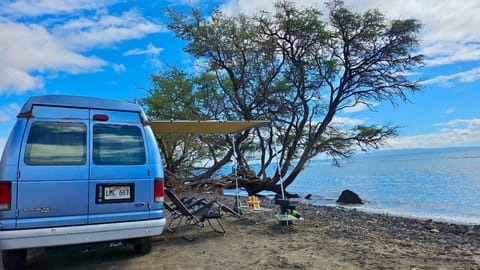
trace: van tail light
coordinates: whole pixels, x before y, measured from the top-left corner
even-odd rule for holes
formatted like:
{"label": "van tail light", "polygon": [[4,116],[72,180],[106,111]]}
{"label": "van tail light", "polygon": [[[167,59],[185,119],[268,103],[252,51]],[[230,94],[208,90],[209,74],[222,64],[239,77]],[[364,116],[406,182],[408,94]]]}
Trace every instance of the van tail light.
{"label": "van tail light", "polygon": [[154,183],[154,201],[158,203],[163,202],[164,200],[164,180],[159,178],[155,178]]}
{"label": "van tail light", "polygon": [[1,182],[0,185],[0,210],[9,210],[11,206],[11,183],[9,182]]}

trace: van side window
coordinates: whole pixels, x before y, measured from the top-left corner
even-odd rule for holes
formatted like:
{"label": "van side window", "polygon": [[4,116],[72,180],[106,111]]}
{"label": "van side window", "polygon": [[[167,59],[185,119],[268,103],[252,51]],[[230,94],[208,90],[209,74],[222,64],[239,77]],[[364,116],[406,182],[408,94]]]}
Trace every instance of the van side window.
{"label": "van side window", "polygon": [[95,124],[93,128],[93,163],[99,165],[141,165],[146,163],[146,157],[143,137],[140,129],[136,126],[102,124]]}
{"label": "van side window", "polygon": [[32,123],[27,141],[24,162],[28,165],[82,165],[86,163],[86,125],[79,123],[53,122],[43,122],[40,121]]}

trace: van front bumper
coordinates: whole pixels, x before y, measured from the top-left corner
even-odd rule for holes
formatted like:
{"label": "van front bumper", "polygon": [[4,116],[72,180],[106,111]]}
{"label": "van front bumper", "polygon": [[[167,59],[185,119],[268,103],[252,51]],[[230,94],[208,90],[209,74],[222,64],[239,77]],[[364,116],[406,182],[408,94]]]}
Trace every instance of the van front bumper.
{"label": "van front bumper", "polygon": [[55,246],[77,244],[89,243],[138,238],[160,235],[163,231],[166,221],[164,217],[160,219],[137,221],[100,224],[75,226],[34,229],[0,231],[0,250]]}

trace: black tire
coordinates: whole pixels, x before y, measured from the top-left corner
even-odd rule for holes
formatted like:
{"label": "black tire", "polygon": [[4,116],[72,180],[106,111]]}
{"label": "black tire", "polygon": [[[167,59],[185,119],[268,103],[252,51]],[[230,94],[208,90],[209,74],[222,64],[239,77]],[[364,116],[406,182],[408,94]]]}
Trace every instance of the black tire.
{"label": "black tire", "polygon": [[149,254],[152,248],[152,242],[150,238],[143,238],[145,239],[140,239],[134,243],[134,250],[135,254],[140,255],[144,255]]}
{"label": "black tire", "polygon": [[5,270],[24,270],[26,266],[27,250],[28,249],[19,249],[15,250],[6,250],[2,252],[2,254],[3,266]]}

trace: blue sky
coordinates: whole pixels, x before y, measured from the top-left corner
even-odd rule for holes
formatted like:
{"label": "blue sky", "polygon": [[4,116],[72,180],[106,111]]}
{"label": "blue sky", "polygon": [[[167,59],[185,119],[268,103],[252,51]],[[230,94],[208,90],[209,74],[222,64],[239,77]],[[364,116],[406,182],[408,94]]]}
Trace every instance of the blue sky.
{"label": "blue sky", "polygon": [[[168,66],[194,67],[195,60],[182,52],[183,43],[167,30],[164,12],[165,7],[182,8],[209,4],[209,8],[219,7],[229,14],[248,13],[260,9],[271,10],[274,1],[242,0],[207,1],[193,0],[134,1],[96,0],[32,0],[10,1],[0,0],[0,149],[2,149],[21,106],[31,95],[54,94],[67,94],[131,100],[138,97],[143,97],[150,86],[149,76]],[[397,108],[388,103],[374,104],[375,113],[360,107],[339,113],[335,120],[337,124],[358,124],[389,123],[400,126],[400,136],[388,142],[387,148],[414,148],[480,145],[480,29],[480,2],[476,0],[424,0],[420,1],[408,0],[371,1],[367,0],[345,0],[347,5],[359,11],[376,7],[390,18],[417,18],[424,24],[420,34],[422,54],[426,56],[426,67],[414,75],[424,79],[422,92],[409,96],[411,103],[400,103]],[[296,0],[298,6],[312,6],[322,9],[324,1]]]}

